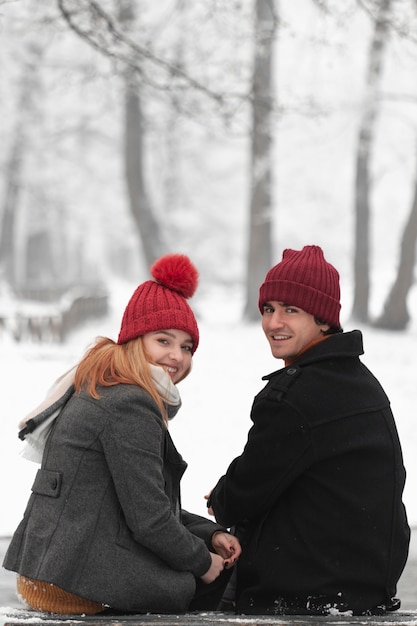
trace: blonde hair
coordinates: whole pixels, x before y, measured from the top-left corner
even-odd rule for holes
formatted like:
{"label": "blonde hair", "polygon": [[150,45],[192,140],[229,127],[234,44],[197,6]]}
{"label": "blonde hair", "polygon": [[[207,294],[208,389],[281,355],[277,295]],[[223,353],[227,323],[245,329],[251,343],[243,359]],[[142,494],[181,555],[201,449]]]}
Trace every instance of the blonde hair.
{"label": "blonde hair", "polygon": [[88,350],[76,369],[74,384],[76,393],[84,389],[94,398],[99,399],[98,386],[108,387],[120,384],[129,384],[136,385],[144,389],[154,400],[161,412],[165,423],[167,423],[167,408],[154,383],[148,365],[151,361],[146,355],[143,345],[142,337],[140,336],[123,344],[117,344],[109,338],[103,337],[98,338],[97,343]]}

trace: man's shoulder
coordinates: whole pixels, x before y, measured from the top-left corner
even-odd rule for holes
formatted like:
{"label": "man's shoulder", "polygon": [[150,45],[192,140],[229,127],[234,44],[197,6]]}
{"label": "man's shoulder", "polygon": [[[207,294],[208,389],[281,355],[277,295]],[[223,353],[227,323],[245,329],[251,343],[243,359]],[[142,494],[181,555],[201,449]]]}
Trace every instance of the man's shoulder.
{"label": "man's shoulder", "polygon": [[327,336],[325,340],[318,343],[313,346],[304,353],[300,357],[294,364],[301,367],[328,360],[336,361],[345,358],[358,358],[364,353],[363,346],[363,340],[361,331],[357,330],[351,330],[353,331],[337,333]]}

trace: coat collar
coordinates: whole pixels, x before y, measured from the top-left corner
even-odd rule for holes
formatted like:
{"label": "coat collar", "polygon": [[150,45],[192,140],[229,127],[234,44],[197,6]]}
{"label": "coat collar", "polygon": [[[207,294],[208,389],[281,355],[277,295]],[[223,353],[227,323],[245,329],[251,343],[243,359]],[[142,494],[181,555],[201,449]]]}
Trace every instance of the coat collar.
{"label": "coat collar", "polygon": [[358,357],[364,353],[362,333],[358,329],[353,331],[331,335],[325,341],[317,343],[308,350],[302,353],[296,361],[287,367],[282,368],[262,377],[262,380],[269,380],[276,375],[286,370],[296,369],[317,362],[324,360],[351,357]]}

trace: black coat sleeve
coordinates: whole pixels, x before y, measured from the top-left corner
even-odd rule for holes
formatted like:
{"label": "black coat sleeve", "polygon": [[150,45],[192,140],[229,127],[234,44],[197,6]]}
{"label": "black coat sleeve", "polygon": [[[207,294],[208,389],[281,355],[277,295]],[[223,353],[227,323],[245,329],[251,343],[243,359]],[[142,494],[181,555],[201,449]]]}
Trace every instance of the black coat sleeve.
{"label": "black coat sleeve", "polygon": [[208,504],[213,508],[216,519],[219,523],[229,527],[260,516],[271,507],[273,503],[293,480],[312,460],[310,430],[298,412],[285,402],[279,402],[269,399],[264,399],[259,402],[255,401],[252,413],[253,425],[249,432],[247,442],[241,455],[233,460],[226,473],[218,482],[212,493]]}

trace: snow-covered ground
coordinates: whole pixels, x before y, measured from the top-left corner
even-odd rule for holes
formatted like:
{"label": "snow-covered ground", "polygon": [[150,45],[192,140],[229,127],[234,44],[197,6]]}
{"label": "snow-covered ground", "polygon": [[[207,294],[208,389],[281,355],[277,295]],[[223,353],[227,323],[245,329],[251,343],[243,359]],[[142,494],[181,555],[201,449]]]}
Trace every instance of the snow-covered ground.
{"label": "snow-covered ground", "polygon": [[[209,491],[234,457],[242,450],[250,424],[249,415],[253,397],[263,385],[261,376],[281,367],[282,362],[273,359],[259,324],[246,324],[240,321],[240,300],[229,295],[212,295],[198,301],[198,307],[201,342],[194,358],[193,373],[179,385],[184,405],[169,427],[177,447],[189,465],[183,480],[183,507],[198,513],[206,515],[204,495]],[[4,332],[0,337],[0,372],[2,381],[1,408],[0,468],[1,484],[0,498],[2,505],[0,520],[0,536],[8,536],[13,532],[22,515],[37,465],[18,456],[22,445],[17,436],[17,422],[42,400],[48,388],[57,377],[76,362],[96,336],[101,335],[117,338],[122,313],[135,285],[116,285],[111,289],[112,301],[109,317],[86,324],[63,345],[28,343],[17,344]],[[417,369],[417,319],[407,332],[393,333],[363,327],[365,351],[363,361],[380,380],[391,400],[401,440],[408,476],[405,497],[410,523],[417,527],[417,430],[415,426],[417,399],[416,373]],[[345,331],[354,329],[341,315]]]}

